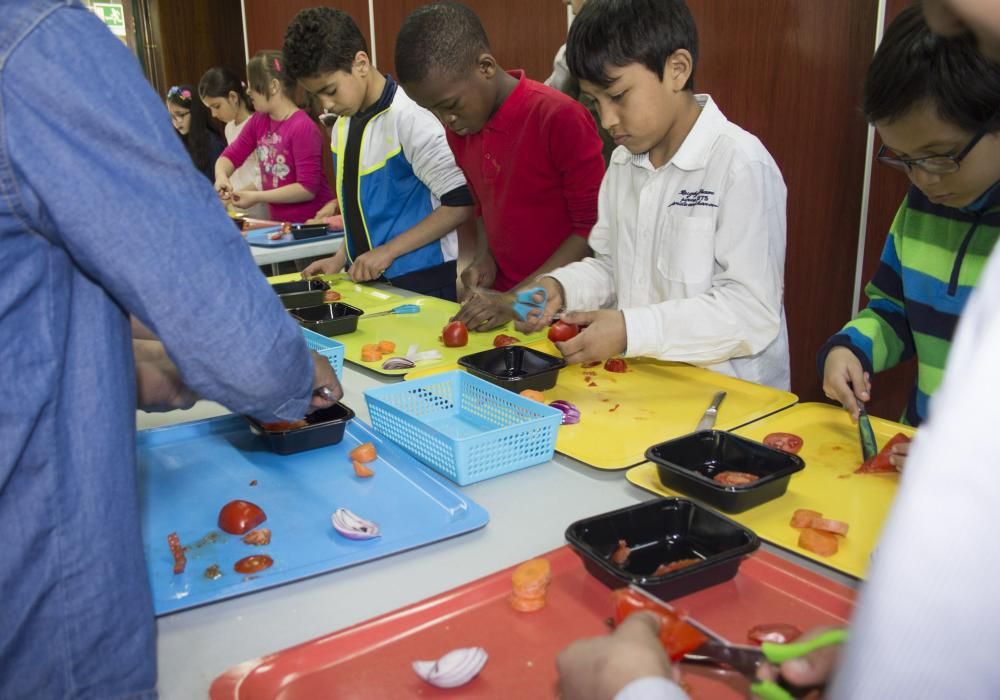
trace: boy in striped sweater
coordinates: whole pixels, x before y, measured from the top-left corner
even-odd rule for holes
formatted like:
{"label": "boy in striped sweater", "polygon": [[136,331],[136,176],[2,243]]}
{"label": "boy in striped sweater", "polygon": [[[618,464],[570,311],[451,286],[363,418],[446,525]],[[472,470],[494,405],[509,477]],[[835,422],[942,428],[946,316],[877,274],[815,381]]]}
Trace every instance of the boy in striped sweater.
{"label": "boy in striped sweater", "polygon": [[[917,356],[918,379],[901,420],[916,426],[927,416],[928,401],[941,380],[957,321],[1000,234],[1000,68],[978,54],[970,37],[944,38],[931,33],[918,6],[902,12],[888,29],[867,73],[863,110],[883,141],[878,161],[906,172],[913,183],[893,222],[878,269],[866,289],[869,305],[822,347],[818,359],[827,396],[842,403],[855,418],[859,402],[871,399],[871,375]],[[906,450],[901,448],[891,461],[900,467]]]}

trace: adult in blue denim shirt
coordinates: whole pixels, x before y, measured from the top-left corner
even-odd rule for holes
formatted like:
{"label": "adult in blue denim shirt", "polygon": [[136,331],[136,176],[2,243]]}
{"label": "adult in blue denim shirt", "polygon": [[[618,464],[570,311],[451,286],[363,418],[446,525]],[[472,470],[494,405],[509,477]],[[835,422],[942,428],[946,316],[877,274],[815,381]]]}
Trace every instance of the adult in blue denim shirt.
{"label": "adult in blue denim shirt", "polygon": [[268,420],[301,418],[310,406],[313,388],[328,385],[338,397],[341,390],[327,362],[312,360],[300,333],[256,269],[245,244],[171,129],[163,104],[144,79],[133,56],[92,13],[70,0],[0,0],[0,309],[0,639],[0,698],[155,698],[155,625],[142,551],[134,449],[136,389],[128,313],[156,332],[189,388],[232,409]]}

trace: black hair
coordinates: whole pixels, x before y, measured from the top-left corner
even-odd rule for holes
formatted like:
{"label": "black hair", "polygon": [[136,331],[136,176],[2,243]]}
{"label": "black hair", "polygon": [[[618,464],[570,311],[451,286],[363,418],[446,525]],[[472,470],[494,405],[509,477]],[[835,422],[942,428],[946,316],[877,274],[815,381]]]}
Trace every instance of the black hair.
{"label": "black hair", "polygon": [[209,97],[228,99],[230,93],[235,92],[249,112],[255,112],[252,103],[246,91],[246,86],[234,72],[224,67],[214,67],[207,70],[200,79],[198,87],[199,96],[203,99]]}
{"label": "black hair", "polygon": [[367,43],[356,23],[349,15],[341,10],[328,7],[315,7],[300,11],[286,29],[283,50],[289,74],[296,79],[340,71],[351,72],[356,55],[360,50],[368,54]]}
{"label": "black hair", "polygon": [[395,53],[395,64],[399,83],[414,83],[422,81],[433,71],[440,71],[444,77],[454,78],[461,77],[475,65],[481,54],[490,52],[489,43],[484,29],[477,15],[470,8],[458,3],[447,2],[431,4],[418,8],[405,19],[396,40]]}
{"label": "black hair", "polygon": [[215,154],[212,141],[217,141],[217,135],[210,129],[210,114],[208,110],[200,100],[194,98],[195,93],[193,87],[186,84],[171,87],[167,94],[166,101],[189,110],[190,114],[190,122],[188,134],[184,135],[177,132],[185,146],[195,166],[201,171],[205,171]]}
{"label": "black hair", "polygon": [[894,121],[925,100],[932,100],[941,119],[970,132],[976,132],[983,128],[1000,126],[1000,66],[986,58],[977,50],[974,39],[968,35],[949,38],[934,34],[926,23],[922,9],[918,4],[902,11],[888,27],[869,67],[864,86],[862,110],[869,123]]}
{"label": "black hair", "polygon": [[693,91],[695,69],[698,57],[698,34],[694,19],[684,0],[589,0],[573,21],[567,40],[566,57],[570,72],[579,80],[586,80],[606,88],[613,82],[606,71],[610,67],[623,67],[636,62],[654,72],[662,81],[666,60],[679,49],[686,49],[692,56],[692,71],[683,89]]}
{"label": "black hair", "polygon": [[266,96],[268,95],[268,88],[271,80],[277,79],[286,97],[292,99],[296,86],[295,79],[291,78],[284,64],[284,60],[281,52],[270,50],[265,50],[259,52],[252,57],[247,65],[247,71],[248,83],[253,90]]}

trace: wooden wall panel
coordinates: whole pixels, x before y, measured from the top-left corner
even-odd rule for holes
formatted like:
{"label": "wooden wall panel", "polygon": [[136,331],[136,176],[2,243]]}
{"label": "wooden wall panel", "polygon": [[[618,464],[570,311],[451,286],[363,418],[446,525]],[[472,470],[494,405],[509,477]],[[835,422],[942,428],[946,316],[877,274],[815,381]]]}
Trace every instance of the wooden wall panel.
{"label": "wooden wall panel", "polygon": [[[505,69],[523,68],[529,77],[543,82],[550,74],[555,53],[565,41],[567,30],[566,4],[549,0],[465,0],[465,4],[476,12],[484,26],[494,54]],[[395,39],[405,17],[417,7],[430,3],[425,0],[374,0],[376,45],[379,69],[395,75],[394,55]]]}
{"label": "wooden wall panel", "polygon": [[[905,173],[876,163],[872,166],[868,209],[866,223],[866,237],[861,282],[862,293],[861,304],[868,303],[863,293],[864,287],[874,274],[894,216],[908,189],[910,182]],[[916,378],[916,362],[912,360],[873,377],[872,399],[867,407],[871,414],[897,420],[902,414]],[[885,26],[901,11],[910,4],[910,0],[887,0]],[[881,145],[876,136],[871,158]]]}
{"label": "wooden wall panel", "polygon": [[324,5],[341,9],[351,16],[358,25],[367,42],[371,44],[370,24],[367,0],[339,0],[335,2],[321,2],[317,0],[243,0],[246,22],[248,52],[251,57],[258,51],[271,49],[280,50],[282,46],[286,27],[296,14],[303,9]]}
{"label": "wooden wall panel", "polygon": [[821,384],[815,366],[815,353],[822,343],[850,317],[866,152],[866,126],[857,109],[863,77],[874,48],[876,4],[868,0],[843,0],[832,3],[803,2],[799,0],[759,0],[753,3],[724,0],[688,0],[700,28],[701,57],[696,75],[696,92],[709,92],[730,119],[759,137],[776,159],[788,187],[788,221],[785,302],[790,338],[793,390],[805,400],[822,400]]}

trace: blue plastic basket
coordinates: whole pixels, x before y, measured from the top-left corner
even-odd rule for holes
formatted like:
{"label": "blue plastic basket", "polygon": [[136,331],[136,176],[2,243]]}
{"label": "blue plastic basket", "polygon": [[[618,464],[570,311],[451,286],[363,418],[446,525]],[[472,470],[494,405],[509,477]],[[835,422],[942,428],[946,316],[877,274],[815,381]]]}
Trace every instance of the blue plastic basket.
{"label": "blue plastic basket", "polygon": [[443,475],[462,486],[551,460],[562,415],[561,411],[528,399],[461,371],[452,371],[364,391],[373,428]]}
{"label": "blue plastic basket", "polygon": [[310,330],[303,328],[302,330],[309,349],[314,350],[328,359],[335,372],[338,379],[342,379],[342,374],[345,352],[344,344]]}

